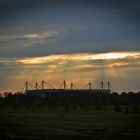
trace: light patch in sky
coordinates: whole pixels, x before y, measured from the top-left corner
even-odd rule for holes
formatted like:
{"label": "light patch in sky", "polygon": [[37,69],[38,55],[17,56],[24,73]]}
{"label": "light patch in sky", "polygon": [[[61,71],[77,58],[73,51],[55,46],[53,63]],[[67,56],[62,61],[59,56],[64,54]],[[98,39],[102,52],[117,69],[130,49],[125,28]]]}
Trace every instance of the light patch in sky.
{"label": "light patch in sky", "polygon": [[140,58],[140,52],[112,52],[108,53],[95,53],[97,54],[91,53],[86,53],[76,54],[72,54],[56,55],[45,56],[39,57],[28,58],[18,59],[17,61],[18,63],[27,64],[40,64],[48,62],[46,61],[61,60],[99,60],[114,59],[118,59],[131,57],[136,58]]}

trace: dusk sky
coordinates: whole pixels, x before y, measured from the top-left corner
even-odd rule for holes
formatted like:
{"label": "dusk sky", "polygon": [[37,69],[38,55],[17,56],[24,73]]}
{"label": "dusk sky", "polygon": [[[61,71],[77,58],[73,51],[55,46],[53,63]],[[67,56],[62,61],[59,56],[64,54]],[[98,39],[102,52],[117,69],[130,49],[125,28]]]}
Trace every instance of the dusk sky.
{"label": "dusk sky", "polygon": [[91,81],[94,87],[101,81],[110,81],[115,91],[121,92],[124,91],[140,91],[140,4],[139,0],[116,0],[118,1],[110,0],[1,0],[0,5],[0,92],[7,91],[20,91],[26,80],[32,83],[43,81],[44,80],[56,87],[64,80],[67,80],[69,85],[73,81],[77,86],[81,87]]}

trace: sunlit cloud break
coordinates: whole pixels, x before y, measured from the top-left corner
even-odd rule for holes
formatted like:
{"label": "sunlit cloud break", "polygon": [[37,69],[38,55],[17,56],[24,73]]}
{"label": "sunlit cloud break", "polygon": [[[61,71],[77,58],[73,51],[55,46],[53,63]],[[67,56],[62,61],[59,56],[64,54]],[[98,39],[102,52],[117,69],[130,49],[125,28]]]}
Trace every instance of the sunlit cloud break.
{"label": "sunlit cloud break", "polygon": [[107,53],[83,53],[71,54],[67,54],[53,55],[38,57],[25,58],[17,59],[16,61],[17,63],[26,64],[41,64],[49,62],[47,61],[62,60],[103,60],[114,59],[112,60],[116,59],[131,58],[140,58],[140,52],[111,52]]}

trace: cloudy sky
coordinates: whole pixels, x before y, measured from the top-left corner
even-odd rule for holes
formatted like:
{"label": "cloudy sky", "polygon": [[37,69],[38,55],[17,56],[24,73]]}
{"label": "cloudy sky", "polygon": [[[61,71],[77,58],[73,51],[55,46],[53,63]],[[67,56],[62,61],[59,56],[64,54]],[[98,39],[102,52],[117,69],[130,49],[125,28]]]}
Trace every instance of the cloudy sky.
{"label": "cloudy sky", "polygon": [[116,1],[110,0],[37,0],[1,0],[0,5],[0,92],[7,90],[8,91],[20,91],[25,81],[28,81],[33,83],[44,80],[52,84],[56,87],[65,79],[69,82],[67,83],[74,82],[79,88],[91,81],[94,87],[102,80],[111,82],[114,90],[121,92],[122,91],[139,91],[140,89],[140,31],[140,2],[137,0],[118,0]]}

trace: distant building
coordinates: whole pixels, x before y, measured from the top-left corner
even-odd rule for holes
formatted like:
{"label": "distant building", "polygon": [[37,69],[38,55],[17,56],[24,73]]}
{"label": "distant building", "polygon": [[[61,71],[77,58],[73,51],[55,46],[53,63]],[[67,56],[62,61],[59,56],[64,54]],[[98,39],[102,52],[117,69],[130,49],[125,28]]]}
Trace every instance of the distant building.
{"label": "distant building", "polygon": [[[104,82],[102,80],[101,84],[100,82],[96,89],[94,89],[93,90],[92,85],[93,84],[89,83],[84,86],[84,88],[78,89],[76,89],[76,87],[72,82],[70,88],[71,89],[67,89],[66,81],[64,80],[58,89],[56,89],[51,85],[47,83],[44,81],[39,85],[38,83],[34,84],[36,85],[34,86],[31,84],[27,82],[26,82],[24,86],[25,88],[25,93],[28,94],[32,95],[41,94],[41,95],[52,94],[59,93],[57,94],[63,93],[70,94],[68,93],[75,94],[75,93],[86,94],[90,93],[93,94],[109,94],[111,93],[111,89],[112,87],[109,81],[107,84],[102,83]],[[50,88],[45,89],[45,85]],[[32,89],[29,88],[32,87]],[[86,86],[86,90],[85,88]]]}

